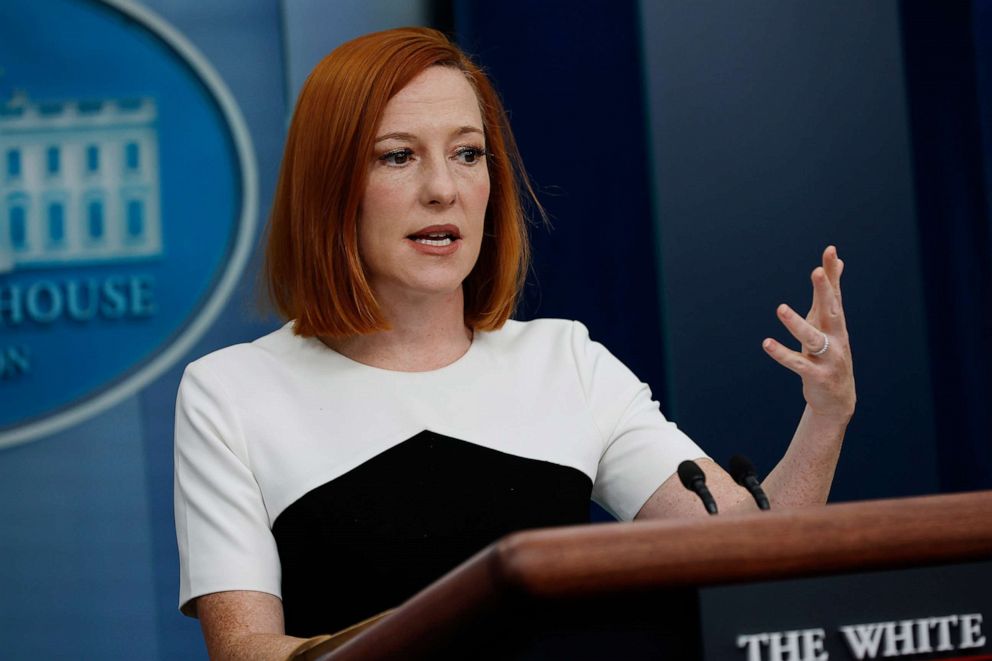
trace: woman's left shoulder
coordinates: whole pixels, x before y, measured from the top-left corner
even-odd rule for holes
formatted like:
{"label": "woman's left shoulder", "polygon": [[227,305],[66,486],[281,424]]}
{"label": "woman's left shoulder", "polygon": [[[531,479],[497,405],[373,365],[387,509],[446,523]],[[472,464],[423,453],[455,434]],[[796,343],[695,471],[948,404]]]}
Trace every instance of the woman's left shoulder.
{"label": "woman's left shoulder", "polygon": [[538,369],[546,366],[550,363],[560,366],[586,362],[591,353],[595,353],[599,345],[590,340],[588,331],[582,323],[573,320],[553,318],[543,318],[526,321],[508,320],[500,330],[485,333],[485,342],[487,347],[504,357],[513,357],[517,361],[526,364],[529,369]]}
{"label": "woman's left shoulder", "polygon": [[509,320],[498,330],[491,333],[492,337],[498,341],[511,342],[541,342],[570,339],[576,332],[588,334],[584,326],[579,322],[567,319],[549,318],[541,318],[525,321]]}

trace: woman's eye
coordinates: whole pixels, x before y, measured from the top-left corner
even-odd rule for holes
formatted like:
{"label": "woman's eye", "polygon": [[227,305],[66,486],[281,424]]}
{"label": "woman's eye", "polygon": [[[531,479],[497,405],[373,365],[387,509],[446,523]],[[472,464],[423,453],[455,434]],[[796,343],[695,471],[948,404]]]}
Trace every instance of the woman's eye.
{"label": "woman's eye", "polygon": [[479,160],[488,153],[484,149],[476,147],[463,147],[456,151],[455,157],[465,164],[473,164],[479,161]]}
{"label": "woman's eye", "polygon": [[379,157],[379,160],[391,165],[403,165],[407,163],[412,154],[412,150],[408,149],[399,149],[386,153]]}

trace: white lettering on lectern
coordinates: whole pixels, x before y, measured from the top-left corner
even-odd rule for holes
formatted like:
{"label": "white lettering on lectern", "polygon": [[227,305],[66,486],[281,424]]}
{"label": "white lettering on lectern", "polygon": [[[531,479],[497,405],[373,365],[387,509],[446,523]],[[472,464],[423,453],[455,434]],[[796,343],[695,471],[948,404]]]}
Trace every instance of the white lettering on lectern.
{"label": "white lettering on lectern", "polygon": [[922,653],[951,651],[985,646],[986,638],[981,632],[982,614],[964,614],[886,622],[841,626],[840,630],[852,655],[857,659],[889,658]]}
{"label": "white lettering on lectern", "polygon": [[[825,633],[823,629],[807,629],[803,630],[780,632],[771,632],[737,636],[737,647],[747,649],[747,661],[826,661],[829,657],[823,646]],[[767,657],[762,654],[763,648],[767,648]]]}
{"label": "white lettering on lectern", "polygon": [[[983,614],[971,613],[841,626],[839,631],[852,658],[859,659],[894,658],[920,654],[982,648],[988,642],[982,631]],[[745,652],[747,661],[828,661],[829,653],[824,649],[825,631],[821,628],[778,632],[762,632],[737,636],[736,646]]]}

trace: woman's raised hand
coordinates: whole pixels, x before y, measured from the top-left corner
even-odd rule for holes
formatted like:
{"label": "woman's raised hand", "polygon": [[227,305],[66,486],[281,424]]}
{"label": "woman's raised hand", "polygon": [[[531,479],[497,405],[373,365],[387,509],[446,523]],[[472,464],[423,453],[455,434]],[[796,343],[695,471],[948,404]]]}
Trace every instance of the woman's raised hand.
{"label": "woman's raised hand", "polygon": [[813,287],[813,302],[805,319],[784,303],[778,306],[777,315],[793,337],[801,343],[801,351],[793,351],[771,338],[764,339],[763,348],[772,358],[801,377],[805,400],[814,415],[846,423],[854,412],[856,397],[852,358],[841,295],[840,280],[844,264],[839,258],[835,246],[828,246],[823,253],[822,265],[814,269],[811,275]]}

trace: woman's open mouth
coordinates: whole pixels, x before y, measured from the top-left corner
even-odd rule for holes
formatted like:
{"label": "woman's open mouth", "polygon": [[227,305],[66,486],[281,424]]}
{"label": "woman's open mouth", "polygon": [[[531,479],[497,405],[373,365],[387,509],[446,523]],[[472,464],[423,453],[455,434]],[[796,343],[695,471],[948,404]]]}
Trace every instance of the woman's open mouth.
{"label": "woman's open mouth", "polygon": [[410,237],[411,239],[420,244],[432,246],[444,246],[449,245],[457,238],[452,235],[444,233],[431,233],[426,235],[415,235]]}
{"label": "woman's open mouth", "polygon": [[442,248],[451,246],[461,238],[458,228],[452,225],[446,225],[444,226],[434,226],[426,227],[406,237],[420,246],[435,248]]}

